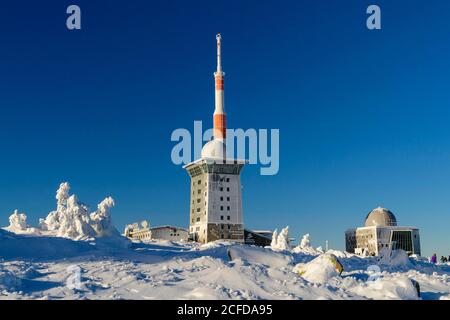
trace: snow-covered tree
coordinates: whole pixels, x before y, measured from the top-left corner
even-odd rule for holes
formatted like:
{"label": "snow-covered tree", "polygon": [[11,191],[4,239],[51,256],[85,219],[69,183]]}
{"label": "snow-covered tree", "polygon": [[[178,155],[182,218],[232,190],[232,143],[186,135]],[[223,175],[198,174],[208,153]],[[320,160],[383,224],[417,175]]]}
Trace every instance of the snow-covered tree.
{"label": "snow-covered tree", "polygon": [[[274,250],[288,250],[290,249],[289,242],[289,238],[288,231],[289,233],[289,228],[288,226],[284,228],[283,228],[279,234],[278,235],[274,233],[272,240],[271,247]],[[277,240],[275,242],[274,238],[275,239]]]}
{"label": "snow-covered tree", "polygon": [[279,230],[275,229],[272,236],[271,246],[272,248],[276,247],[278,236],[278,231]]}
{"label": "snow-covered tree", "polygon": [[10,224],[7,228],[8,230],[13,231],[24,231],[28,228],[27,221],[27,217],[25,213],[19,213],[19,211],[14,209],[14,213],[9,217],[9,224]]}
{"label": "snow-covered tree", "polygon": [[322,251],[319,250],[312,247],[311,242],[310,235],[309,233],[304,235],[303,236],[300,241],[298,246],[293,249],[293,252],[311,255],[316,255],[321,253]]}
{"label": "snow-covered tree", "polygon": [[40,221],[41,229],[52,232],[57,236],[80,240],[98,237],[109,236],[113,234],[119,234],[113,225],[110,213],[110,209],[114,206],[114,200],[110,197],[106,198],[98,205],[98,209],[94,212],[90,214],[87,206],[79,202],[76,195],[70,195],[70,184],[66,182],[61,184],[56,193],[57,207],[56,211],[50,212],[46,219]]}
{"label": "snow-covered tree", "polygon": [[63,182],[65,183],[61,183],[59,188],[56,193],[57,205],[57,211],[62,211],[66,208],[68,197],[69,199],[70,184],[67,182]]}
{"label": "snow-covered tree", "polygon": [[289,240],[289,228],[288,226],[281,230],[281,231],[279,235],[278,234],[277,246],[279,249],[280,250],[286,250],[290,249]]}
{"label": "snow-covered tree", "polygon": [[311,246],[310,239],[310,235],[309,233],[304,235],[303,236],[299,244],[300,248],[304,249],[312,247]]}
{"label": "snow-covered tree", "polygon": [[110,209],[114,207],[115,203],[112,197],[106,197],[102,202],[98,204],[98,209],[93,213],[91,213],[90,217],[93,222],[93,227],[97,233],[99,235],[103,236],[107,236],[111,235],[116,231],[113,227],[112,221],[110,213]]}

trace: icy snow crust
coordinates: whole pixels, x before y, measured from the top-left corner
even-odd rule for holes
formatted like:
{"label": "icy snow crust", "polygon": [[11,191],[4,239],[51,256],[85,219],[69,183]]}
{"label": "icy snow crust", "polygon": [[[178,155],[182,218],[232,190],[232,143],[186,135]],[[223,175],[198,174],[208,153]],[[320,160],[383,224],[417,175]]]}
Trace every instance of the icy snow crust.
{"label": "icy snow crust", "polygon": [[[331,251],[345,267],[342,275],[332,274],[324,284],[309,281],[293,271],[298,263],[307,263],[320,256],[315,254],[297,253],[288,250],[280,251],[252,246],[227,243],[211,243],[204,245],[163,241],[155,241],[147,244],[135,243],[129,248],[113,247],[96,243],[54,237],[18,235],[0,229],[0,299],[215,299],[418,299],[415,289],[409,279],[415,279],[420,285],[423,299],[448,299],[450,295],[450,265],[433,265],[427,262],[409,259],[412,267],[381,265],[381,272],[377,280],[371,281],[372,271],[368,270],[370,265],[379,264],[376,258],[363,258],[339,251]],[[70,275],[68,268],[79,267],[81,271],[81,287],[74,289],[67,288],[66,282]]]}

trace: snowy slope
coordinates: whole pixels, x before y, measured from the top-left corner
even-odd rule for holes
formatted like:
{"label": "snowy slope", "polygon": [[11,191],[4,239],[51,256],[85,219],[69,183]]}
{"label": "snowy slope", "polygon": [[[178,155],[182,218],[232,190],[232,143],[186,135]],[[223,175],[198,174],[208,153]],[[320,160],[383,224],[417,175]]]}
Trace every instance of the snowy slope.
{"label": "snowy slope", "polygon": [[[373,258],[362,258],[336,251],[332,252],[338,257],[345,270],[342,275],[333,277],[323,284],[310,282],[293,272],[295,264],[311,262],[318,255],[285,251],[274,251],[270,249],[223,243],[211,243],[206,245],[190,244],[180,244],[163,241],[146,244],[135,244],[130,248],[111,246],[100,241],[88,242],[52,237],[17,235],[0,229],[0,299],[417,299],[409,278],[414,279],[420,284],[423,299],[442,299],[450,297],[450,265],[435,266],[423,261],[412,261],[410,266],[381,265],[380,280],[368,281],[373,274],[367,267],[378,262]],[[81,269],[80,287],[71,289],[67,284],[73,267]]]}
{"label": "snowy slope", "polygon": [[164,241],[157,241],[145,244],[133,243],[121,236],[114,226],[110,212],[115,205],[113,198],[107,197],[98,204],[96,211],[90,212],[88,206],[78,201],[76,195],[70,193],[70,184],[62,182],[56,192],[56,210],[51,212],[35,227],[28,226],[26,214],[15,211],[9,218],[10,226],[0,230],[0,299],[337,299],[418,299],[416,284],[420,285],[423,299],[450,299],[450,265],[434,265],[422,260],[413,260],[401,251],[390,253],[381,259],[359,257],[343,252],[330,250],[325,255],[322,250],[311,248],[309,234],[304,236],[297,247],[291,249],[288,226],[274,233],[271,247],[264,248],[220,242],[201,245],[194,243],[175,243]]}

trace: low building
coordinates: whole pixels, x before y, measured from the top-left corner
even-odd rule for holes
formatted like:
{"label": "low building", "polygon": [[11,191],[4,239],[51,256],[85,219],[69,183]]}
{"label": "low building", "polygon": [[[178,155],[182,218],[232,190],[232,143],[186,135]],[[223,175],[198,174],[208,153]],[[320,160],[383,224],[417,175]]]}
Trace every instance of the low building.
{"label": "low building", "polygon": [[150,229],[151,233],[151,239],[169,240],[172,241],[187,241],[189,236],[189,233],[187,229],[177,227],[169,226],[161,226],[159,227],[154,227]]}
{"label": "low building", "polygon": [[140,223],[134,223],[126,226],[124,234],[127,237],[133,240],[147,241],[150,240],[158,240],[181,241],[188,241],[188,230],[186,229],[172,226],[168,226],[150,227],[148,221],[144,221]]}
{"label": "low building", "polygon": [[345,234],[346,242],[346,251],[352,253],[359,255],[365,255],[378,256],[383,249],[402,249],[410,255],[412,254],[421,255],[419,228],[413,227],[406,227],[398,226],[395,215],[387,209],[379,207],[368,213],[365,222],[366,226],[347,230]]}
{"label": "low building", "polygon": [[140,223],[135,223],[128,225],[125,227],[124,236],[130,238],[128,239],[137,240],[142,240],[140,241],[146,240],[151,238],[151,233],[148,221],[145,220]]}

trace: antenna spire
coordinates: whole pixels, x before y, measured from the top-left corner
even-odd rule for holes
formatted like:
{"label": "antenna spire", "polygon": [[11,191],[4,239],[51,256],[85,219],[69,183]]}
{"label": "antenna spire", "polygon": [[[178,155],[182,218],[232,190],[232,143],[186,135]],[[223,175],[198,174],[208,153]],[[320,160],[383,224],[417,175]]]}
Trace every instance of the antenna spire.
{"label": "antenna spire", "polygon": [[217,44],[217,72],[222,72],[221,57],[221,36],[219,32],[216,36]]}

